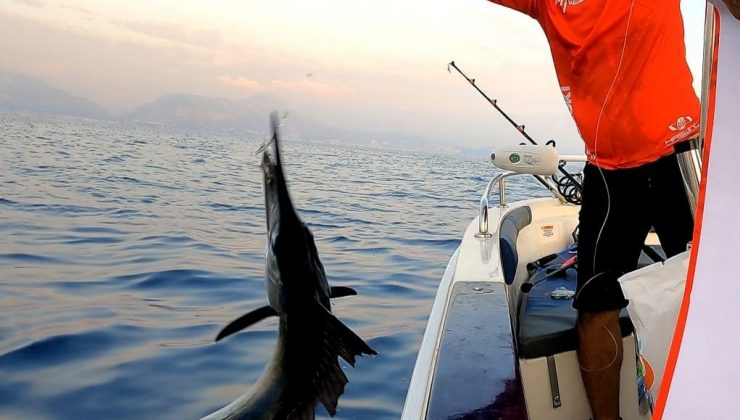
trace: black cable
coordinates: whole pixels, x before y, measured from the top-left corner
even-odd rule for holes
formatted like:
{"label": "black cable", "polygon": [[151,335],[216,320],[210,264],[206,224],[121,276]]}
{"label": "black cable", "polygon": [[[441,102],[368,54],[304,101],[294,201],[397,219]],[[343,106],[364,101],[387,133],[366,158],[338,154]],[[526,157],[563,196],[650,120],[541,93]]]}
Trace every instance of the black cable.
{"label": "black cable", "polygon": [[[582,202],[581,194],[581,190],[577,186],[572,183],[570,178],[553,176],[552,178],[556,185],[558,192],[564,197],[566,201],[572,204],[580,205]],[[579,183],[582,183],[582,173],[577,173],[573,177],[578,179]]]}

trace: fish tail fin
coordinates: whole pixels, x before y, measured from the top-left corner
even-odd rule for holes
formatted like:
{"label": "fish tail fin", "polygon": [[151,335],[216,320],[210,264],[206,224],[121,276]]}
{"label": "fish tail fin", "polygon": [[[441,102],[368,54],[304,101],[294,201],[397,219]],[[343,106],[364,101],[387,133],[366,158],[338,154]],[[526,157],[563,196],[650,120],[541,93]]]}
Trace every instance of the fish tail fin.
{"label": "fish tail fin", "polygon": [[272,133],[271,143],[273,144],[275,157],[275,163],[278,168],[282,168],[282,163],[280,153],[280,137],[279,135],[280,119],[279,115],[277,111],[273,111],[270,115],[270,120]]}

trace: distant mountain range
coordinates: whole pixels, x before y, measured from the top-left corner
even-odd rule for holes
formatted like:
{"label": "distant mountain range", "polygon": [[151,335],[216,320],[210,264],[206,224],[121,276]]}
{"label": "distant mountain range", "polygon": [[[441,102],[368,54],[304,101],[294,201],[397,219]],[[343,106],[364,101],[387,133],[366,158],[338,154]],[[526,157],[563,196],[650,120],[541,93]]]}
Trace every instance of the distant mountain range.
{"label": "distant mountain range", "polygon": [[54,88],[35,78],[27,76],[0,72],[0,110],[23,111],[38,113],[54,114],[93,118],[107,118],[107,113],[99,106],[87,99],[72,95],[62,90]]}
{"label": "distant mountain range", "polygon": [[[287,108],[278,98],[266,94],[262,94],[239,100],[182,94],[167,94],[150,103],[142,105],[128,114],[112,115],[91,101],[50,86],[33,77],[0,72],[0,110],[22,111],[35,113],[65,115],[99,119],[103,118],[140,121],[179,127],[264,133],[267,128],[267,115],[273,110]],[[432,142],[419,136],[394,133],[367,133],[342,129],[325,125],[303,115],[294,112],[290,114],[289,125],[294,138],[310,141],[350,144],[424,151],[449,154],[486,155],[485,151],[461,148],[453,145]]]}
{"label": "distant mountain range", "polygon": [[195,128],[213,128],[258,130],[266,128],[267,116],[271,110],[280,108],[280,102],[266,94],[244,100],[233,100],[221,98],[181,94],[167,94],[152,102],[141,106],[122,117],[129,119],[160,123],[175,126]]}

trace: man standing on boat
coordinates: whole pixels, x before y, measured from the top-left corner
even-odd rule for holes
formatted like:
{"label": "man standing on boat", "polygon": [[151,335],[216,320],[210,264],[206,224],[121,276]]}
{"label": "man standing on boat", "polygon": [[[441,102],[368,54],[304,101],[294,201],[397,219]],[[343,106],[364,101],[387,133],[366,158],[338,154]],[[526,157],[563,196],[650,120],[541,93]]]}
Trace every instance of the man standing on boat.
{"label": "man standing on boat", "polygon": [[[673,145],[698,136],[700,105],[692,86],[692,76],[686,61],[683,24],[679,0],[490,0],[531,16],[541,25],[549,43],[561,91],[584,141],[588,162],[584,170],[583,202],[579,216],[578,285],[573,306],[580,312],[577,328],[579,338],[578,355],[583,380],[595,420],[619,418],[619,396],[622,344],[618,315],[627,304],[617,278],[635,269],[648,231],[654,227],[668,258],[685,250],[693,231],[693,221]],[[740,11],[740,0],[725,0],[733,14]]]}

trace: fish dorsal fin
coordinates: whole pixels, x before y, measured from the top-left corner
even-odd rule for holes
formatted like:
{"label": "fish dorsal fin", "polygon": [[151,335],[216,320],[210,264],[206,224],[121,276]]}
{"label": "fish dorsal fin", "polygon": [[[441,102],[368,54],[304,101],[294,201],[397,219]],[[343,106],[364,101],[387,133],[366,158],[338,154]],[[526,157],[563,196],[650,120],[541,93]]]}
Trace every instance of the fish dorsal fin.
{"label": "fish dorsal fin", "polygon": [[327,347],[333,348],[337,353],[340,356],[354,367],[355,363],[355,356],[364,354],[375,355],[378,353],[368,346],[359,336],[327,310],[321,306],[320,314],[325,325],[325,330],[329,333],[327,337],[331,340],[331,343],[327,343]]}
{"label": "fish dorsal fin", "polygon": [[335,286],[330,288],[330,298],[337,298],[349,296],[357,295],[357,291],[352,288],[343,286]]}
{"label": "fish dorsal fin", "polygon": [[345,385],[348,381],[338,362],[337,357],[341,357],[353,366],[355,365],[355,357],[363,354],[374,355],[378,354],[371,348],[358,336],[331,313],[323,307],[316,307],[323,326],[323,346],[322,359],[327,362],[320,364],[321,368],[314,378],[314,385],[317,398],[332,416],[335,414],[339,396],[343,393]]}
{"label": "fish dorsal fin", "polygon": [[278,314],[271,306],[263,306],[244,315],[232,321],[220,331],[215,340],[218,341],[228,336],[240,331],[261,320],[271,316],[277,316]]}

